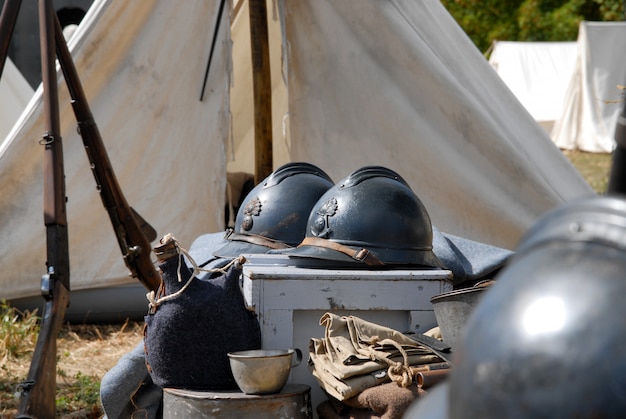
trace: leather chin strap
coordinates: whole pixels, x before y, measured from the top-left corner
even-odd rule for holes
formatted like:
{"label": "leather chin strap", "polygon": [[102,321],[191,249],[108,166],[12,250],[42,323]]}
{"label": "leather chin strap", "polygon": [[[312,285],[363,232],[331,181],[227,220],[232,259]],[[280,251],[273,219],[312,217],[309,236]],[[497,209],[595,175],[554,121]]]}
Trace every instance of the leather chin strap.
{"label": "leather chin strap", "polygon": [[382,266],[386,265],[378,259],[367,249],[363,248],[356,250],[342,244],[324,239],[315,237],[305,237],[298,247],[309,245],[326,248],[345,254],[356,261],[364,263],[370,266]]}
{"label": "leather chin strap", "polygon": [[227,236],[227,240],[241,241],[263,246],[267,247],[271,249],[287,249],[292,247],[282,242],[274,241],[270,239],[261,236],[255,235],[242,235],[233,233]]}

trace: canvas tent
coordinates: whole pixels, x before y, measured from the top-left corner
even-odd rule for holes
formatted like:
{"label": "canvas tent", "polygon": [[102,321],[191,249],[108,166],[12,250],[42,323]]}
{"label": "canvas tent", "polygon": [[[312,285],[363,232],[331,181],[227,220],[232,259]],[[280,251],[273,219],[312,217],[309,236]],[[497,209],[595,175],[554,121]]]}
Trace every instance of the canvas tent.
{"label": "canvas tent", "polygon": [[569,83],[563,108],[552,130],[551,137],[558,147],[564,149],[579,149],[584,151],[609,153],[613,151],[615,144],[614,136],[617,119],[624,105],[624,85],[626,85],[626,61],[623,53],[626,49],[626,22],[581,22],[577,42],[578,50],[574,72]]}
{"label": "canvas tent", "polygon": [[[521,235],[542,213],[570,199],[594,192],[527,112],[438,1],[323,0],[303,1],[268,1],[273,80],[274,168],[287,161],[309,161],[324,169],[337,181],[364,165],[387,165],[401,174],[424,202],[434,223],[441,231],[506,248],[514,248]],[[207,83],[205,100],[199,100],[218,4],[217,0],[117,2],[96,0],[69,43],[88,99],[123,190],[130,204],[163,235],[171,231],[184,245],[203,233],[222,231],[227,170],[252,170],[250,135],[252,122],[247,78],[238,76],[250,71],[250,55],[239,51],[249,38],[241,13],[247,13],[247,2],[235,2],[231,10],[232,42],[230,25],[222,24]],[[42,131],[41,90],[0,149],[0,215],[2,271],[0,275],[1,297],[8,298],[37,294],[45,258],[45,240],[41,213],[42,161],[38,140]],[[137,283],[129,278],[89,169],[61,77],[61,121],[65,155],[72,282],[73,291]]]}
{"label": "canvas tent", "polygon": [[495,41],[492,46],[488,61],[501,78],[534,119],[550,134],[555,122],[561,115],[570,79],[574,71],[577,54],[577,42],[535,42]]}
{"label": "canvas tent", "polygon": [[442,231],[512,249],[524,230],[545,210],[573,197],[592,192],[590,188],[516,99],[442,5],[436,1],[372,1],[353,2],[282,2],[285,29],[292,159],[310,159],[329,169],[332,177],[339,180],[350,169],[373,162],[399,169],[425,203],[434,222]]}
{"label": "canvas tent", "polygon": [[[184,243],[189,243],[196,235],[222,228],[226,165],[225,152],[228,127],[228,90],[230,84],[228,66],[228,25],[222,26],[206,88],[211,100],[199,100],[213,29],[203,17],[216,15],[217,2],[197,1],[175,4],[161,1],[143,2],[98,1],[94,3],[70,41],[78,73],[121,187],[131,206],[155,227],[160,235],[171,231]],[[1,297],[9,299],[39,294],[39,279],[45,271],[45,234],[42,211],[42,149],[38,142],[43,133],[42,91],[40,87],[9,137],[0,145],[0,227],[5,235],[0,252],[4,269]],[[59,69],[60,111],[68,202],[67,211],[70,246],[71,286],[74,291],[127,284],[135,285],[136,280],[129,278],[107,214],[98,195],[87,157],[76,129],[76,122],[62,76]],[[120,311],[122,307],[112,306],[110,312]]]}

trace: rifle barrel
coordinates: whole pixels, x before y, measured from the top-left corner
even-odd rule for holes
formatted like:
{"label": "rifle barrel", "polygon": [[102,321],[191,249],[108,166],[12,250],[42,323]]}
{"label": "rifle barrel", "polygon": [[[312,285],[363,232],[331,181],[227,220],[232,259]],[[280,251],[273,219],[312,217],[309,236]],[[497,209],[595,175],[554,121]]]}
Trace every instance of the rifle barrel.
{"label": "rifle barrel", "polygon": [[73,108],[81,135],[104,206],[108,213],[125,262],[130,271],[132,276],[137,278],[148,290],[158,290],[161,283],[161,279],[150,258],[151,246],[150,241],[156,237],[149,238],[145,232],[153,233],[154,229],[148,225],[142,228],[141,224],[146,222],[129,206],[118,182],[98,129],[87,101],[58,19],[55,17],[55,31],[57,54],[72,101]]}

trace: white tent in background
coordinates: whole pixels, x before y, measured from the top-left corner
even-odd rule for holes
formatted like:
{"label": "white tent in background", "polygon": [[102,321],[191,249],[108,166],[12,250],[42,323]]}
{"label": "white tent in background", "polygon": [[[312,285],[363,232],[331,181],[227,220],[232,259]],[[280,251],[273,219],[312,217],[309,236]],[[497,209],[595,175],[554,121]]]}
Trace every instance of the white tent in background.
{"label": "white tent in background", "polygon": [[623,53],[626,49],[626,22],[581,22],[578,37],[578,51],[575,70],[568,86],[566,100],[561,114],[557,120],[551,134],[551,138],[560,149],[578,149],[589,152],[611,153],[615,146],[614,136],[617,119],[624,106],[624,85],[626,85],[626,60]]}
{"label": "white tent in background", "polygon": [[577,54],[577,42],[531,42],[495,41],[492,46],[489,62],[508,87],[531,115],[549,134],[556,120],[560,117],[567,92],[569,81],[574,71]]}
{"label": "white tent in background", "polygon": [[7,57],[0,80],[0,141],[6,137],[33,96],[34,91],[24,77],[11,60]]}
{"label": "white tent in background", "polygon": [[[268,0],[270,44],[274,85],[274,168],[288,161],[308,161],[324,169],[336,181],[365,165],[383,165],[398,171],[421,198],[440,231],[512,249],[522,234],[544,212],[573,198],[594,192],[509,90],[439,1],[321,0],[296,1]],[[201,234],[223,230],[226,169],[252,171],[250,132],[253,120],[246,78],[238,78],[250,65],[250,55],[239,51],[250,39],[240,15],[248,10],[246,1],[234,3],[232,55],[228,26],[222,24],[203,102],[199,97],[219,1],[133,2],[97,0],[72,38],[71,46],[78,71],[119,181],[130,204],[162,234],[171,232],[185,245]],[[43,129],[40,99],[24,114],[19,129],[0,147],[0,222],[1,298],[37,295],[45,258],[45,240],[41,212],[41,151],[36,142]],[[65,144],[72,290],[137,283],[128,277],[108,219],[97,195],[67,97],[62,88],[61,122]],[[229,93],[231,57],[234,81]]]}

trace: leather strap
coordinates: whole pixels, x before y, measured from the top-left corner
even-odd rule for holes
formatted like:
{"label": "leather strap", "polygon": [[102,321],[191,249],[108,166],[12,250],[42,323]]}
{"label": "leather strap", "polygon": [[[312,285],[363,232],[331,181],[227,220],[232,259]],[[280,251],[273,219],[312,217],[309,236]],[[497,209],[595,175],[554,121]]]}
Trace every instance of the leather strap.
{"label": "leather strap", "polygon": [[384,264],[371,253],[368,249],[362,248],[355,250],[349,247],[336,242],[333,242],[325,239],[314,237],[306,237],[298,247],[309,245],[326,248],[337,251],[346,255],[355,260],[366,264],[369,266],[383,266]]}
{"label": "leather strap", "polygon": [[452,348],[444,342],[426,335],[422,334],[404,334],[409,338],[426,347],[429,349],[446,362],[452,367],[451,356]]}
{"label": "leather strap", "polygon": [[226,237],[230,240],[241,241],[248,242],[253,244],[260,245],[273,249],[285,249],[293,247],[282,242],[274,241],[270,239],[261,236],[255,235],[243,235],[232,233]]}

